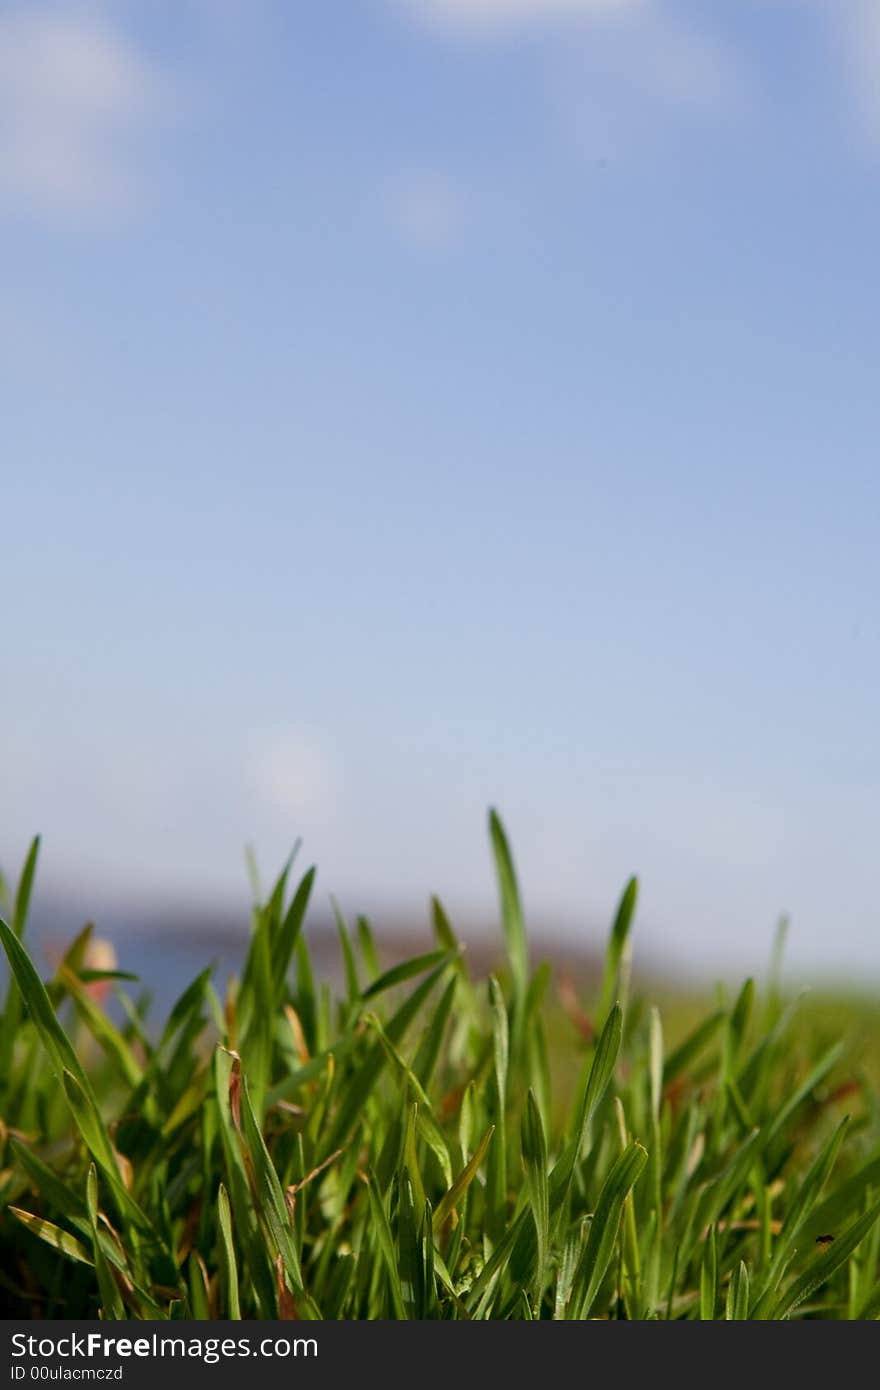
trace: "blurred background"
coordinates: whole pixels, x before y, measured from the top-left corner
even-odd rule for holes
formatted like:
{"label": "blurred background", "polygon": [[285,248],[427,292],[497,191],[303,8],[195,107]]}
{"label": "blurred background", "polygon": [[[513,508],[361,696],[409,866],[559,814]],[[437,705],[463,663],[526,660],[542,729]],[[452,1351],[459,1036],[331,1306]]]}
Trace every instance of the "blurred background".
{"label": "blurred background", "polygon": [[346,913],[370,912],[378,931],[427,933],[427,894],[438,891],[457,926],[487,930],[496,912],[485,808],[498,805],[511,835],[533,935],[589,953],[603,935],[629,873],[641,876],[636,955],[694,975],[763,967],[779,913],[790,913],[789,969],[808,977],[880,976],[878,525],[880,518],[877,249],[880,244],[880,7],[872,0],[680,0],[151,0],[151,4],[6,0],[0,10],[0,607],[0,864],[13,882],[33,833],[44,836],[34,912],[45,938],[69,935],[89,915],[149,974],[153,929],[201,962],[209,938],[248,930],[247,842],[270,879],[299,835],[318,870],[317,917],[334,891]]}

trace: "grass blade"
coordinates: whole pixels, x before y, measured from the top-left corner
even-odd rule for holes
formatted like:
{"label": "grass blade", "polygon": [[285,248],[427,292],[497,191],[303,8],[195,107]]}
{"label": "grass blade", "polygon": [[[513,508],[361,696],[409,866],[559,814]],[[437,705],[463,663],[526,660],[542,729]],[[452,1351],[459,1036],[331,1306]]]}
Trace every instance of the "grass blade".
{"label": "grass blade", "polygon": [[647,1160],[647,1152],[639,1143],[630,1144],[613,1166],[604,1182],[590,1227],[589,1237],[575,1277],[573,1296],[575,1317],[582,1320],[589,1316],[614,1252],[626,1197],[637,1181]]}
{"label": "grass blade", "polygon": [[803,1301],[828,1281],[840,1266],[844,1264],[869,1232],[880,1215],[880,1202],[877,1202],[846,1231],[837,1237],[827,1250],[814,1259],[802,1275],[795,1280],[774,1307],[773,1317],[778,1320],[788,1318]]}
{"label": "grass blade", "polygon": [[519,1017],[525,1001],[528,981],[528,950],[521,898],[512,856],[505,831],[497,811],[492,809],[489,814],[489,830],[497,877],[500,898],[503,935],[513,983],[514,995],[514,1016]]}
{"label": "grass blade", "polygon": [[94,1263],[92,1257],[79,1240],[56,1225],[36,1215],[11,1205],[8,1210],[28,1231],[60,1253],[73,1260],[90,1266]]}
{"label": "grass blade", "polygon": [[222,1260],[226,1294],[227,1316],[233,1320],[240,1320],[241,1316],[239,1297],[239,1288],[237,1264],[232,1227],[232,1219],[228,1195],[225,1187],[221,1181],[218,1191],[218,1224],[221,1238]]}
{"label": "grass blade", "polygon": [[522,1158],[528,1194],[535,1226],[537,1245],[537,1257],[534,1276],[534,1289],[536,1304],[540,1304],[548,1261],[550,1238],[549,1186],[547,1171],[547,1147],[542,1120],[533,1092],[529,1090],[527,1098],[526,1108],[522,1123],[521,1138]]}
{"label": "grass blade", "polygon": [[731,1278],[729,1286],[726,1307],[726,1320],[747,1320],[749,1305],[749,1277],[747,1268],[744,1262],[740,1261]]}

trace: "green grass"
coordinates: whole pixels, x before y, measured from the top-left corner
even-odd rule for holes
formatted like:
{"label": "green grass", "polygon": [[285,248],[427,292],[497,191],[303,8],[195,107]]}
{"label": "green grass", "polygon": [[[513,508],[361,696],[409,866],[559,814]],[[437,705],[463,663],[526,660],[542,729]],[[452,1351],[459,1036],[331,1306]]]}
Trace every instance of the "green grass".
{"label": "green grass", "polygon": [[546,965],[532,972],[514,864],[501,823],[493,813],[489,837],[498,875],[505,968],[487,981],[474,981],[442,906],[432,903],[434,948],[382,974],[369,923],[337,921],[346,982],[340,999],[313,977],[304,924],[314,873],[294,886],[291,864],[253,914],[247,963],[220,996],[208,970],[186,987],[160,1030],[151,1025],[123,977],[111,979],[126,1021],[117,1027],[94,996],[96,972],[86,969],[89,928],[78,936],[48,982],[41,981],[24,944],[36,842],[0,935],[12,971],[0,1027],[0,1299],[6,1316],[171,1318],[692,1319],[871,1318],[880,1316],[880,1122],[869,1066],[880,1035],[875,1007],[784,1000],[774,974],[760,991],[752,981],[698,1013],[691,1001],[659,1010],[630,991],[629,965],[638,886],[627,884],[611,928],[604,975],[595,993],[559,1008]]}

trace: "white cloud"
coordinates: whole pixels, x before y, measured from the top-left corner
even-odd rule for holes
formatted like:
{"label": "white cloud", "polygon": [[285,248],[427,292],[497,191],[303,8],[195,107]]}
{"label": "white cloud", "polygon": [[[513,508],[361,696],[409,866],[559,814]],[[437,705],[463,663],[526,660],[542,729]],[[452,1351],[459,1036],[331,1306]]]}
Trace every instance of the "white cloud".
{"label": "white cloud", "polygon": [[246,756],[245,776],[248,784],[260,804],[273,816],[290,823],[293,833],[299,833],[316,822],[325,823],[333,818],[339,796],[339,778],[335,759],[322,738],[296,730],[282,729],[252,737]]}
{"label": "white cloud", "polygon": [[638,68],[645,85],[653,88],[657,95],[679,106],[699,111],[728,111],[740,106],[746,94],[747,80],[740,64],[729,49],[715,37],[694,27],[657,22],[643,37]]}
{"label": "white cloud", "polygon": [[143,199],[147,185],[136,155],[137,137],[166,115],[170,104],[169,84],[136,44],[96,11],[36,4],[28,8],[16,8],[0,17],[0,195],[7,206],[60,214],[93,215],[129,208]]}
{"label": "white cloud", "polygon": [[819,45],[831,68],[836,71],[844,113],[857,137],[862,140],[866,137],[873,148],[880,142],[880,0],[766,0],[791,14],[793,24],[807,23],[812,26],[814,42]]}
{"label": "white cloud", "polygon": [[386,191],[385,208],[388,223],[395,235],[408,249],[427,254],[443,254],[456,250],[462,245],[470,223],[468,202],[461,188],[448,175],[435,171],[422,171],[404,175],[391,182]]}
{"label": "white cloud", "polygon": [[856,116],[862,128],[874,143],[880,141],[880,3],[876,0],[856,0],[855,4],[841,8],[835,15],[835,22],[839,25],[843,41],[844,61],[848,74],[851,94]]}
{"label": "white cloud", "polygon": [[551,62],[547,82],[548,97],[566,136],[592,157],[618,155],[667,133],[670,120],[739,119],[753,107],[753,82],[738,54],[706,30],[663,15],[646,14],[592,37],[588,43],[572,43]]}
{"label": "white cloud", "polygon": [[642,7],[648,0],[392,0],[398,9],[415,20],[434,27],[474,36],[496,34],[611,16]]}
{"label": "white cloud", "polygon": [[458,37],[498,41],[540,31],[554,39],[534,52],[544,76],[545,95],[561,122],[564,134],[591,155],[608,154],[665,130],[661,117],[678,114],[689,117],[741,116],[753,101],[752,81],[739,52],[712,28],[711,14],[689,17],[658,0],[390,0],[396,10],[432,33],[439,31]]}

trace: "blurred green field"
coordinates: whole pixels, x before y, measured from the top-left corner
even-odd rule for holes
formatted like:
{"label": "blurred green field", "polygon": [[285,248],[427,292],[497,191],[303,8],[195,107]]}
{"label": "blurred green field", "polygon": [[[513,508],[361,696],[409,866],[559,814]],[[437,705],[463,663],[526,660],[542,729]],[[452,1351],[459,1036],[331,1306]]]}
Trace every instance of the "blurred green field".
{"label": "blurred green field", "polygon": [[709,992],[631,977],[637,882],[627,884],[611,924],[602,974],[595,980],[558,979],[548,964],[531,965],[513,861],[500,820],[493,812],[488,825],[499,890],[503,969],[475,980],[441,903],[434,899],[432,949],[383,971],[369,922],[337,922],[345,979],[338,997],[314,973],[305,924],[314,871],[294,883],[290,864],[253,909],[249,951],[239,979],[217,982],[208,969],[188,985],[159,1028],[147,1018],[127,978],[95,966],[87,927],[44,982],[27,952],[27,918],[37,854],[34,844],[0,935],[12,975],[0,1022],[0,1299],[5,1316],[142,1318],[675,1319],[876,1319],[880,1314],[880,1001],[868,995],[785,994],[776,960],[762,984]]}

